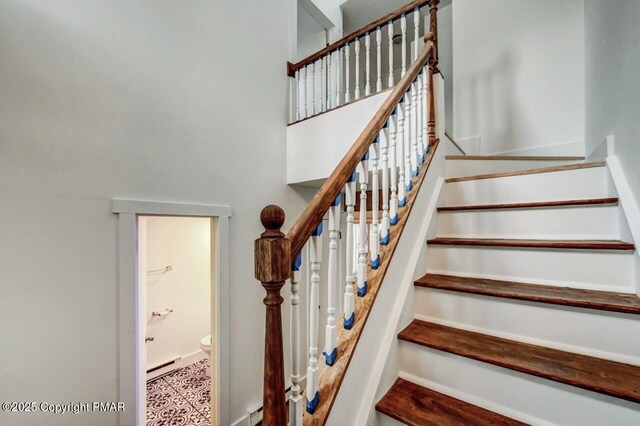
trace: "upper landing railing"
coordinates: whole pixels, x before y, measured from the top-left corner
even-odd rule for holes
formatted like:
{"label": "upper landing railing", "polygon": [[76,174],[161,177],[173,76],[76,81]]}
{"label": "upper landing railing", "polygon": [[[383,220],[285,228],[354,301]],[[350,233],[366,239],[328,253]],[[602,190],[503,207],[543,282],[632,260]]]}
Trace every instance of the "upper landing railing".
{"label": "upper landing railing", "polygon": [[296,63],[287,63],[288,75],[295,79],[292,97],[292,112],[291,123],[313,116],[393,87],[398,80],[407,73],[407,68],[419,55],[421,38],[426,32],[428,18],[437,46],[437,31],[434,32],[437,7],[439,0],[416,0],[392,12]]}

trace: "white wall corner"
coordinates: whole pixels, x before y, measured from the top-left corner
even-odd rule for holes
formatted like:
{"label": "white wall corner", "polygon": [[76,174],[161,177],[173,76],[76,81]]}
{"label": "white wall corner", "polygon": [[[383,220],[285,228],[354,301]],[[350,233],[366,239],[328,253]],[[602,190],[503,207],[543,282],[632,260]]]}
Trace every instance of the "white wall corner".
{"label": "white wall corner", "polygon": [[482,139],[480,135],[476,136],[467,137],[459,139],[454,139],[457,143],[467,155],[477,155],[481,154],[481,141]]}

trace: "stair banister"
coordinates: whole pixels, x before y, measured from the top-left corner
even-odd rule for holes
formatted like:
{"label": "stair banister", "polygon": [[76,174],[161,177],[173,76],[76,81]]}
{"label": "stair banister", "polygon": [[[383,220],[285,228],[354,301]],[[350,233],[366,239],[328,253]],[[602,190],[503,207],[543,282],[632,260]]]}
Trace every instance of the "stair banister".
{"label": "stair banister", "polygon": [[[360,228],[358,282],[366,281],[367,270],[377,268],[379,264],[380,233],[377,213],[379,200],[377,181],[381,157],[385,165],[387,146],[394,152],[394,114],[403,111],[404,107],[401,102],[418,96],[418,81],[425,74],[427,65],[433,67],[436,50],[433,33],[424,36],[425,44],[422,50],[357,139],[286,235],[280,230],[285,218],[284,212],[280,207],[272,205],[263,208],[260,218],[266,230],[255,243],[255,275],[267,292],[264,302],[266,309],[265,350],[263,394],[263,425],[303,425],[303,410],[305,420],[320,424],[325,421],[332,402],[328,398],[319,418],[313,418],[316,408],[323,397],[318,391],[321,379],[320,354],[316,338],[319,328],[324,325],[318,309],[318,288],[322,285],[331,285],[326,326],[327,342],[324,349],[325,368],[336,368],[333,364],[340,355],[338,351],[339,342],[335,340],[338,314],[335,310],[337,287],[337,253],[340,207],[343,201],[352,217],[347,216],[347,222],[353,224],[353,205],[357,198],[354,190],[360,185]],[[299,287],[302,250],[307,241],[310,245],[308,262],[312,271],[309,322],[309,359],[306,391],[303,400],[300,385]],[[289,416],[285,399],[284,360],[281,315],[282,296],[279,291],[291,276],[291,328],[292,394],[289,400]],[[366,193],[369,167],[376,181],[372,198],[375,211],[371,232],[367,232],[366,217]],[[357,318],[353,316],[353,286],[345,294],[346,309],[342,316],[347,331]],[[330,238],[329,275],[320,270],[323,237],[328,234]],[[433,99],[428,99],[429,110],[428,127],[430,144],[435,144],[435,119]],[[328,211],[330,216],[328,232],[322,232],[322,219]],[[389,180],[404,188],[405,183],[395,178],[396,170],[391,168]],[[432,78],[428,78],[426,96],[433,97]],[[396,216],[395,222],[386,212],[391,227],[397,223],[398,209],[391,210]],[[383,183],[383,189],[391,194],[392,206],[394,189]],[[366,286],[356,294],[360,298],[366,296]],[[389,194],[383,195],[383,204],[389,203]],[[416,126],[408,136],[417,138]],[[356,243],[355,235],[351,235],[350,245]],[[352,284],[356,279],[348,276],[347,281]],[[386,133],[392,145],[387,145]],[[366,262],[362,271],[362,260]],[[397,144],[405,143],[398,139]]]}

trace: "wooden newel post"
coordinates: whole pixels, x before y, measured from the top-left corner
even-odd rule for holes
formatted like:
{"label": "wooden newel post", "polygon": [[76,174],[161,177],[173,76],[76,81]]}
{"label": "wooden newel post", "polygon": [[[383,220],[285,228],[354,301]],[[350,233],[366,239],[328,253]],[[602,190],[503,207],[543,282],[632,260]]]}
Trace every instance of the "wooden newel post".
{"label": "wooden newel post", "polygon": [[280,230],[285,220],[285,213],[279,206],[270,205],[261,210],[260,219],[265,229],[260,238],[255,241],[254,251],[255,263],[255,277],[261,282],[267,293],[263,301],[266,307],[265,347],[264,366],[263,401],[263,425],[285,426],[287,421],[285,394],[283,340],[282,334],[281,305],[283,301],[280,291],[286,280],[290,277],[291,263],[290,242]]}
{"label": "wooden newel post", "polygon": [[[437,17],[438,7],[440,0],[430,0],[429,2],[430,26],[430,31],[433,35],[433,41],[436,46],[438,45],[438,32]],[[434,55],[434,59],[430,62],[433,62],[436,73],[440,71],[437,70],[438,58],[438,52],[436,51]]]}
{"label": "wooden newel post", "polygon": [[[428,142],[430,147],[434,146],[436,141],[435,95],[433,77],[435,71],[436,61],[432,59],[429,61],[428,70],[427,95],[427,108],[428,112],[427,123],[427,128]],[[434,58],[437,54],[437,47],[435,44],[436,39],[434,34],[430,32],[424,36],[425,43],[433,43],[434,47]]]}

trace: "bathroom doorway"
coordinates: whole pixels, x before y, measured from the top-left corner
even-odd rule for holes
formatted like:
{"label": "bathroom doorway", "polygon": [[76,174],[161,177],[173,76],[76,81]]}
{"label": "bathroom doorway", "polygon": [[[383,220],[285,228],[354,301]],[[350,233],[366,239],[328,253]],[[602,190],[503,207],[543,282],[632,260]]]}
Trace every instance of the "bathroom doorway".
{"label": "bathroom doorway", "polygon": [[[229,230],[231,207],[225,206],[113,199],[113,213],[118,214],[119,290],[119,400],[125,403],[126,410],[119,415],[119,425],[180,424],[224,425],[229,423]],[[147,417],[147,393],[152,393],[153,406]]]}
{"label": "bathroom doorway", "polygon": [[196,426],[211,425],[212,340],[211,321],[213,308],[212,291],[213,280],[212,249],[214,219],[203,217],[157,216],[138,216],[138,250],[139,284],[143,290],[139,309],[145,309],[146,327],[144,351],[146,355],[146,426],[160,424],[188,424]]}

